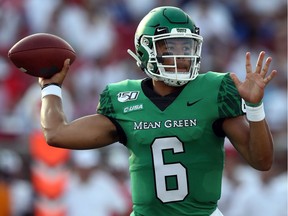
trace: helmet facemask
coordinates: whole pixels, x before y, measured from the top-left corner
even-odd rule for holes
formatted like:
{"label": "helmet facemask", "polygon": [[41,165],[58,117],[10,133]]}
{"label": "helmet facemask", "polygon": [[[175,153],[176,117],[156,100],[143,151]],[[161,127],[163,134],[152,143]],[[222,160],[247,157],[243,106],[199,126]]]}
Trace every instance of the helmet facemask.
{"label": "helmet facemask", "polygon": [[[150,36],[153,44],[153,49],[149,54],[149,59],[147,65],[145,69],[147,74],[160,81],[164,81],[167,85],[172,86],[181,86],[185,84],[189,81],[194,79],[197,77],[200,66],[200,59],[202,39],[199,35],[183,33],[175,33],[173,28],[171,33],[154,36]],[[184,28],[185,32],[190,32],[190,29],[185,29]],[[151,49],[149,48],[144,45],[144,48]],[[154,68],[157,68],[156,72]],[[151,63],[153,67],[150,65]]]}

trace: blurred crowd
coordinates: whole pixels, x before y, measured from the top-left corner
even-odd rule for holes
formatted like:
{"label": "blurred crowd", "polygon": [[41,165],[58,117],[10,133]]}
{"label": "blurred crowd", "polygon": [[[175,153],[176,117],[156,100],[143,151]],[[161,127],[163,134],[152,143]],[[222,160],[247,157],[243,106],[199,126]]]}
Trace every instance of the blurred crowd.
{"label": "blurred crowd", "polygon": [[[287,64],[287,0],[266,1],[262,0],[103,0],[0,0],[0,154],[0,216],[23,216],[34,215],[33,207],[37,196],[31,182],[31,164],[35,164],[29,148],[30,134],[40,128],[39,114],[40,102],[40,90],[35,77],[25,75],[12,65],[7,56],[8,50],[20,39],[34,33],[45,32],[60,36],[70,43],[77,53],[77,58],[71,67],[63,88],[63,104],[69,121],[84,115],[95,113],[99,95],[107,84],[125,79],[136,79],[146,77],[127,53],[127,49],[134,49],[134,32],[141,18],[154,7],[165,5],[178,6],[188,13],[200,29],[200,33],[204,38],[200,72],[214,71],[221,72],[234,72],[243,80],[245,76],[245,52],[252,52],[252,61],[256,63],[259,52],[263,50],[273,58],[271,69],[278,70],[278,75],[267,87],[264,103],[267,117],[275,142],[275,160],[272,169],[266,172],[257,172],[246,165],[227,141],[226,146],[226,164],[223,181],[223,194],[219,203],[221,211],[227,216],[287,216]],[[71,177],[64,195],[63,201],[70,209],[68,216],[77,216],[77,206],[84,205],[88,212],[93,210],[97,216],[126,216],[131,208],[127,162],[128,154],[120,144],[116,146],[93,151],[93,156],[84,156],[91,151],[73,152],[65,165]],[[81,187],[83,178],[86,185]],[[114,186],[119,189],[111,190]],[[84,211],[80,216],[85,216]]]}

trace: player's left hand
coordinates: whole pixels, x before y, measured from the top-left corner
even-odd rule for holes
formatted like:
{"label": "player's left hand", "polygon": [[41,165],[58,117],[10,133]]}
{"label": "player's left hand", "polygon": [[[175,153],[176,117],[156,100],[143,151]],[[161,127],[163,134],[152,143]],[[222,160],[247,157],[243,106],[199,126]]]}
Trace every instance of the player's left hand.
{"label": "player's left hand", "polygon": [[248,51],[246,54],[246,77],[244,81],[245,82],[241,82],[236,75],[237,74],[231,73],[231,77],[235,84],[241,97],[247,102],[256,104],[260,102],[261,102],[262,99],[264,95],[264,90],[265,88],[268,84],[275,76],[277,72],[276,70],[272,70],[270,74],[267,74],[269,69],[270,64],[273,58],[269,57],[268,56],[263,67],[263,63],[265,55],[265,52],[263,51],[261,52],[260,52],[256,66],[255,72],[252,71],[251,60],[251,55]]}

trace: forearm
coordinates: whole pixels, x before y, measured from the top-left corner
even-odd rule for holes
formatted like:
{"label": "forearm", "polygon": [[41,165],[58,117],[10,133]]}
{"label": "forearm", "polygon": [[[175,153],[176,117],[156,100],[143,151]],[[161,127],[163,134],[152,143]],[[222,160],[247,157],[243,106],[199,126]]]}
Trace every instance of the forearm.
{"label": "forearm", "polygon": [[272,164],[273,158],[273,140],[268,126],[265,119],[257,122],[247,121],[245,116],[241,116],[234,118],[226,119],[223,124],[223,128],[228,138],[237,150],[246,161],[254,168],[258,170],[269,170]]}
{"label": "forearm", "polygon": [[50,95],[43,98],[42,97],[41,116],[41,124],[44,135],[46,140],[48,144],[55,142],[55,138],[57,137],[57,131],[59,131],[59,127],[64,126],[66,122],[62,107],[62,102],[60,98],[56,96],[52,95]]}
{"label": "forearm", "polygon": [[264,106],[262,102],[258,104],[251,104],[246,102],[246,114],[249,125],[250,130],[249,135],[249,149],[251,164],[257,169],[262,170],[266,170],[270,169],[272,164],[273,158],[273,141],[271,133],[265,118]]}
{"label": "forearm", "polygon": [[273,160],[273,141],[271,133],[267,124],[266,120],[261,120],[263,121],[255,122],[249,122],[250,129],[249,138],[249,143],[248,147],[249,151],[249,158],[251,166],[259,170],[268,170],[271,168]]}

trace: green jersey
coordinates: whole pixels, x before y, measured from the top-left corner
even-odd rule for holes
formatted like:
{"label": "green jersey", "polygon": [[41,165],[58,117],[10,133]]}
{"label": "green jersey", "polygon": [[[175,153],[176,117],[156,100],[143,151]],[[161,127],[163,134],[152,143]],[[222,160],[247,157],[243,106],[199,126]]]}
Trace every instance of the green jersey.
{"label": "green jersey", "polygon": [[129,160],[130,166],[131,187],[133,204],[133,216],[151,216],[210,215],[217,207],[217,202],[220,198],[222,174],[224,163],[224,152],[223,148],[224,136],[216,133],[217,123],[221,119],[243,115],[241,98],[229,74],[209,72],[200,75],[177,92],[163,97],[156,94],[151,87],[151,80],[128,80],[108,85],[101,95],[97,112],[110,118],[116,125],[124,143],[131,152]]}

